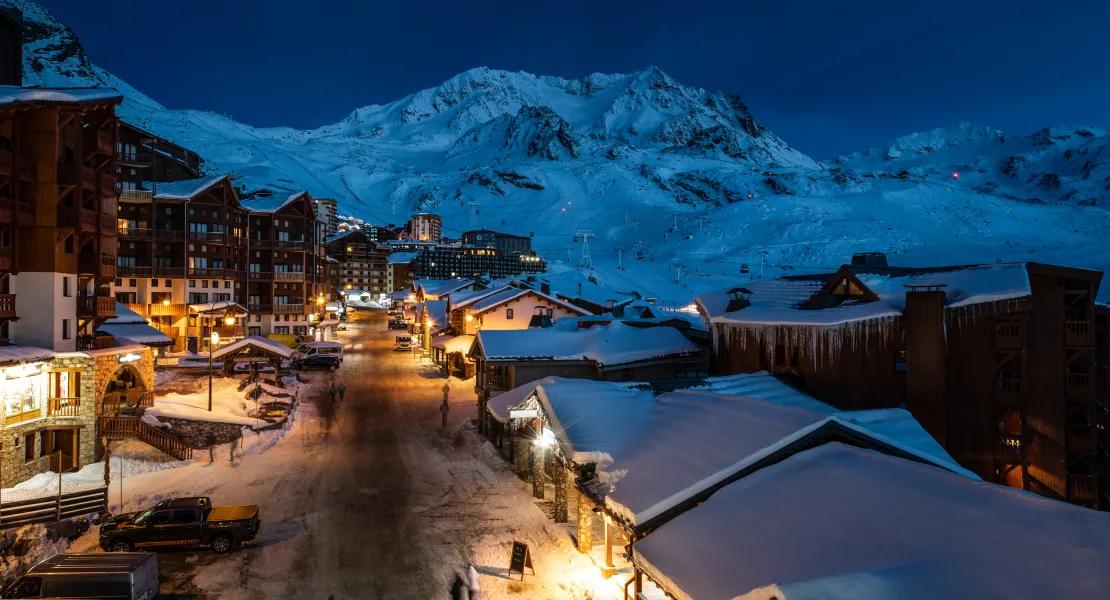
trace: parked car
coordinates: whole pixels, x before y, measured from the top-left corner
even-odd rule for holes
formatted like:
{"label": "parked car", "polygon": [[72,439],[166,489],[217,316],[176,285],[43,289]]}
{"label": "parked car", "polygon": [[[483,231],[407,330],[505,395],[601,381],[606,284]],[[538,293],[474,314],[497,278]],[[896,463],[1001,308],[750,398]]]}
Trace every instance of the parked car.
{"label": "parked car", "polygon": [[399,335],[395,337],[395,350],[407,350],[411,349],[411,345],[412,341],[411,336],[407,335]]}
{"label": "parked car", "polygon": [[340,367],[341,363],[340,359],[336,356],[332,355],[322,355],[319,354],[297,359],[293,363],[293,367],[302,370],[322,370],[335,371]]}
{"label": "parked car", "polygon": [[408,329],[408,323],[403,320],[391,320],[388,324],[388,329],[392,330],[395,329]]}
{"label": "parked car", "polygon": [[0,594],[1,598],[102,598],[128,600],[152,600],[158,597],[159,581],[156,555],[149,553],[129,553],[108,554],[100,553],[84,553],[58,554],[35,565],[24,575],[5,586]]}
{"label": "parked car", "polygon": [[102,549],[114,552],[130,552],[136,548],[154,548],[168,546],[207,546],[218,553],[224,553],[237,548],[244,542],[255,538],[260,528],[259,510],[257,505],[235,506],[212,506],[210,499],[206,497],[190,497],[165,500],[141,512],[116,515],[101,525],[99,542]]}
{"label": "parked car", "polygon": [[339,331],[347,331],[348,329],[347,325],[340,323],[337,327],[338,332]]}
{"label": "parked car", "polygon": [[343,345],[336,342],[310,342],[298,346],[294,349],[299,358],[305,358],[317,355],[335,355],[341,363],[344,358]]}

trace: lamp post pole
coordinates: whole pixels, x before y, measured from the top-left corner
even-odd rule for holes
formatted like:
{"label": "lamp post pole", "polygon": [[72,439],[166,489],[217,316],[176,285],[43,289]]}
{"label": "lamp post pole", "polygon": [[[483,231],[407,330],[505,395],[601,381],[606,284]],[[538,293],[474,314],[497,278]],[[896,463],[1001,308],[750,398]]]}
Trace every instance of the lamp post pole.
{"label": "lamp post pole", "polygon": [[213,360],[212,358],[214,349],[219,341],[219,336],[218,332],[213,331],[211,335],[209,355],[209,371],[208,394],[208,411],[211,412],[213,408],[213,392],[212,388],[213,378]]}

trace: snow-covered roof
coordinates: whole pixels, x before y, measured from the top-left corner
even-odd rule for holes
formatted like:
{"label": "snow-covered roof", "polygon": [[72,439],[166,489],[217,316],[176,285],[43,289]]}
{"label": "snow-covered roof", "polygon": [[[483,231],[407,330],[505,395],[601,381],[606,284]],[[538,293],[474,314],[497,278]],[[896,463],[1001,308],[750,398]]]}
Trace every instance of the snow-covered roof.
{"label": "snow-covered roof", "polygon": [[446,295],[450,302],[452,311],[471,305],[481,299],[491,295],[499,293],[507,289],[514,289],[507,286],[501,286],[478,290],[459,290],[451,292]]}
{"label": "snow-covered roof", "polygon": [[309,193],[303,190],[289,193],[287,192],[276,192],[267,197],[255,197],[242,201],[242,206],[251,212],[260,213],[274,213],[291,204]]}
{"label": "snow-covered roof", "polygon": [[[436,300],[422,303],[425,314],[424,318],[432,323],[428,329],[430,333],[436,333],[445,330],[449,323],[447,311],[447,300]],[[419,304],[416,314],[420,314]]]}
{"label": "snow-covered roof", "polygon": [[21,346],[11,345],[9,346],[0,346],[0,365],[5,365],[46,360],[51,358],[54,354],[53,350],[27,346]]}
{"label": "snow-covered roof", "polygon": [[339,302],[327,302],[325,306],[325,310],[329,312],[335,312],[340,310],[341,306]]}
{"label": "snow-covered roof", "polygon": [[[549,421],[565,456],[578,463],[596,462],[602,483],[609,485],[605,506],[631,524],[640,526],[736,475],[774,453],[833,424],[897,450],[973,479],[979,478],[956,463],[908,412],[900,409],[838,411],[787,386],[766,372],[742,376],[710,379],[697,388],[676,390],[657,396],[648,386],[553,378],[521,386],[533,392]],[[510,407],[500,395],[490,400],[495,416],[505,415]],[[514,397],[528,399],[528,391]],[[732,394],[716,393],[728,389]]]}
{"label": "snow-covered roof", "polygon": [[416,258],[417,254],[414,252],[393,252],[387,256],[387,264],[392,264],[409,263]]}
{"label": "snow-covered roof", "polygon": [[474,335],[446,335],[434,338],[431,343],[435,347],[442,349],[448,354],[457,353],[465,353],[469,350],[473,343]]}
{"label": "snow-covered roof", "polygon": [[117,104],[123,100],[123,96],[116,90],[111,88],[51,88],[8,86],[0,86],[0,106],[36,103],[58,103],[75,104],[108,103]]}
{"label": "snow-covered roof", "polygon": [[725,487],[701,505],[682,514],[632,545],[634,563],[677,599],[733,598],[737,600],[978,600],[985,599],[1103,598],[1110,587],[1110,515],[1039,497],[1024,491],[956,476],[939,469],[839,443],[832,443],[794,455]]}
{"label": "snow-covered roof", "polygon": [[162,183],[157,183],[157,192],[153,197],[157,199],[180,200],[190,199],[216,185],[229,180],[229,175],[213,175],[196,179]]}
{"label": "snow-covered roof", "polygon": [[592,360],[605,367],[655,359],[699,354],[701,350],[675,329],[668,327],[641,329],[615,322],[611,324],[588,329],[568,331],[552,328],[532,328],[520,330],[479,330],[475,344],[480,345],[485,359],[491,361],[552,360]]}
{"label": "snow-covered roof", "polygon": [[96,331],[132,341],[139,344],[154,346],[173,344],[173,339],[155,328],[145,323],[121,323],[117,324],[107,323],[100,326]]}
{"label": "snow-covered roof", "polygon": [[246,314],[247,310],[241,305],[234,302],[220,301],[220,302],[197,304],[192,304],[188,305],[189,309],[197,313],[222,312],[229,310],[234,314]]}
{"label": "snow-covered roof", "polygon": [[130,324],[150,324],[147,318],[135,312],[128,308],[123,304],[116,302],[116,316],[105,319],[105,324],[109,325]]}
{"label": "snow-covered roof", "polygon": [[389,298],[394,299],[398,299],[402,300],[407,298],[412,292],[408,289],[400,289],[402,290],[397,290],[386,295]]}
{"label": "snow-covered roof", "polygon": [[470,279],[450,279],[446,280],[424,279],[413,282],[417,290],[422,289],[425,295],[441,296],[453,291],[469,287],[473,285],[474,281]]}
{"label": "snow-covered roof", "polygon": [[276,354],[284,358],[288,358],[292,356],[293,350],[287,346],[277,341],[261,336],[249,336],[235,342],[219,348],[212,353],[212,360],[218,360],[225,356],[248,346],[257,348],[272,353]]}
{"label": "snow-covered roof", "polygon": [[525,289],[510,287],[506,287],[493,293],[477,299],[467,307],[471,313],[482,313],[527,295],[531,295],[578,315],[589,315],[588,311],[544,293],[531,289]]}
{"label": "snow-covered roof", "polygon": [[712,322],[755,325],[813,325],[834,326],[854,322],[900,316],[905,308],[906,286],[943,286],[949,308],[1027,297],[1031,294],[1027,265],[1023,263],[996,264],[919,270],[897,269],[888,272],[861,272],[852,274],[879,298],[869,302],[850,300],[832,308],[813,310],[804,310],[800,306],[823,288],[831,275],[799,279],[784,278],[747,283],[744,287],[750,291],[750,306],[730,312],[728,290],[722,290],[698,296],[697,303]]}

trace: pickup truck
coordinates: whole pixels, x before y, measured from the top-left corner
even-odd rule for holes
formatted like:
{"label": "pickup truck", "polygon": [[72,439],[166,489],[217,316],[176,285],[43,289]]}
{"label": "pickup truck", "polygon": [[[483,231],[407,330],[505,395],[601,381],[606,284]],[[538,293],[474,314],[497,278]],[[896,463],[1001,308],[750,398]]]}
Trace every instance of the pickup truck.
{"label": "pickup truck", "polygon": [[138,548],[149,548],[191,546],[206,546],[218,553],[225,553],[256,537],[260,528],[259,511],[257,505],[241,506],[212,506],[210,499],[206,497],[190,497],[165,500],[141,512],[121,514],[112,517],[101,525],[99,536],[99,545],[103,550],[115,552],[131,552]]}

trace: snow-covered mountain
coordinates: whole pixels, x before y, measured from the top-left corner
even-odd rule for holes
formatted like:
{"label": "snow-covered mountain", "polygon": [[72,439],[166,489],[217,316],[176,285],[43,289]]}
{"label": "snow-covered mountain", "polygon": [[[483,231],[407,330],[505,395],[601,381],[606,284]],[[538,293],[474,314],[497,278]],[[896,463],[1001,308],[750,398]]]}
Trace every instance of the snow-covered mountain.
{"label": "snow-covered mountain", "polygon": [[[1052,129],[1031,136],[1007,137],[993,130],[968,126],[903,137],[888,149],[847,156],[825,165],[799,152],[759,123],[738,96],[683,86],[655,67],[627,75],[592,74],[576,80],[478,68],[389,104],[360,107],[341,122],[311,130],[255,128],[209,112],[169,110],[89,61],[72,31],[31,0],[3,0],[23,10],[28,26],[24,75],[28,85],[109,85],[123,91],[122,117],[200,153],[209,172],[234,172],[250,187],[301,189],[340,200],[340,212],[380,224],[404,222],[413,211],[442,213],[448,234],[480,226],[534,236],[534,246],[550,260],[554,277],[568,286],[589,277],[608,293],[634,289],[684,305],[695,293],[763,274],[836,266],[857,251],[886,251],[897,264],[959,263],[1002,260],[1062,261],[1082,266],[1107,267],[1107,212],[1103,210],[1105,133],[1088,128]],[[593,272],[577,268],[583,230],[592,231]]]}

